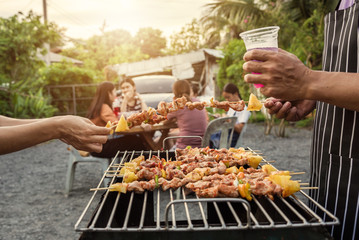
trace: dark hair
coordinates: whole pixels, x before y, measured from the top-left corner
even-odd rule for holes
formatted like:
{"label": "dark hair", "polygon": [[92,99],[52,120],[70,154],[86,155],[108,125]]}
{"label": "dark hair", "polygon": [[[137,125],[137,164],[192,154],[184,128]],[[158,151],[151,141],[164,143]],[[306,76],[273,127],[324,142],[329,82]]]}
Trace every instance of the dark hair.
{"label": "dark hair", "polygon": [[197,84],[193,84],[192,86],[193,94],[197,95],[199,92],[199,86]]}
{"label": "dark hair", "polygon": [[238,87],[234,84],[232,83],[228,83],[224,86],[223,91],[225,92],[233,94],[237,94],[240,99],[242,99],[241,95],[240,95]]}
{"label": "dark hair", "polygon": [[134,88],[135,86],[135,84],[133,80],[131,79],[133,78],[127,78],[123,79],[120,83],[119,86],[121,89],[122,84],[127,83],[131,84]]}
{"label": "dark hair", "polygon": [[112,82],[106,81],[98,85],[95,95],[88,110],[87,114],[87,118],[91,119],[95,118],[100,115],[101,111],[102,105],[105,104],[109,105],[112,109],[112,103],[109,97],[109,93],[115,88],[115,86]]}
{"label": "dark hair", "polygon": [[175,81],[172,88],[173,90],[173,92],[176,98],[182,98],[180,97],[185,96],[187,100],[187,101],[191,101],[190,96],[191,91],[191,87],[187,80],[178,80],[176,81]]}

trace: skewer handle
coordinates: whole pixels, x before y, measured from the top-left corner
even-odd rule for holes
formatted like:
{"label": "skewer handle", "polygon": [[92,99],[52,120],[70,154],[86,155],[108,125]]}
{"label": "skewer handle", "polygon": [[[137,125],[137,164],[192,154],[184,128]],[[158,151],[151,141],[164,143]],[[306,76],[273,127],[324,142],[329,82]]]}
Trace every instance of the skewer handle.
{"label": "skewer handle", "polygon": [[290,175],[297,175],[304,174],[307,172],[290,172]]}
{"label": "skewer handle", "polygon": [[104,187],[102,188],[91,188],[90,191],[104,190],[107,190],[111,188],[107,187]]}
{"label": "skewer handle", "polygon": [[319,189],[319,187],[301,187],[301,190],[310,189]]}

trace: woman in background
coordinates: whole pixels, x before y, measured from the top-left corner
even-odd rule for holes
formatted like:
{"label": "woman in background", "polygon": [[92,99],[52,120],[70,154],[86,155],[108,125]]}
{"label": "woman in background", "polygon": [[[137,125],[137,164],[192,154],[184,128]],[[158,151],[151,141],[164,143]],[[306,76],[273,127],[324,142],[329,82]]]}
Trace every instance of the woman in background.
{"label": "woman in background", "polygon": [[106,126],[107,122],[109,121],[113,122],[118,121],[117,117],[114,113],[112,109],[112,105],[116,97],[116,92],[115,85],[111,82],[105,81],[100,84],[97,89],[96,93],[88,110],[87,116],[95,125],[100,126]]}
{"label": "woman in background", "polygon": [[[178,136],[199,136],[203,137],[205,133],[208,121],[207,120],[207,114],[205,109],[201,110],[195,109],[190,111],[186,106],[185,108],[168,114],[167,117],[167,123],[171,121],[177,121],[179,132]],[[177,80],[173,85],[172,89],[174,94],[174,98],[180,98],[184,96],[186,97],[187,101],[196,102],[200,101],[197,98],[191,97],[191,86],[187,81],[183,80]],[[176,142],[176,147],[182,149],[188,146],[195,147],[201,147],[201,138],[178,138]]]}
{"label": "woman in background", "polygon": [[[115,85],[111,82],[106,81],[100,84],[97,89],[95,96],[89,108],[87,116],[95,125],[100,126],[105,126],[108,121],[115,122],[119,120],[112,109],[112,105],[116,97],[116,92]],[[143,150],[144,146],[139,136],[135,135],[117,135],[113,138],[109,138],[107,142],[103,146],[102,152],[98,153],[91,153],[91,155],[99,157],[107,158],[114,157],[118,151],[129,150]]]}
{"label": "woman in background", "polygon": [[128,78],[120,82],[120,88],[122,92],[121,96],[117,97],[114,101],[113,106],[115,113],[117,113],[119,118],[124,113],[126,118],[129,114],[136,112],[140,112],[147,109],[147,106],[140,96],[136,91],[136,87],[134,82],[132,79]]}

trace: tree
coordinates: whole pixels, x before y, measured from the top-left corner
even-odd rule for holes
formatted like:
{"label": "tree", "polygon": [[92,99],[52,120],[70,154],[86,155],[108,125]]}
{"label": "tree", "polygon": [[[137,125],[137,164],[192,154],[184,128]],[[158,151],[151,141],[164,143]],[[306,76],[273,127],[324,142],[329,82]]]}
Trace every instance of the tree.
{"label": "tree", "polygon": [[169,54],[177,54],[184,53],[197,50],[202,48],[204,47],[208,47],[212,48],[204,43],[204,38],[202,33],[201,28],[197,20],[198,19],[193,19],[191,23],[186,24],[179,32],[174,34],[170,36],[170,48],[168,51]]}
{"label": "tree", "polygon": [[[41,69],[41,75],[48,86],[48,91],[54,101],[52,103],[58,110],[60,114],[69,113],[74,112],[73,97],[77,98],[76,105],[76,111],[78,115],[85,115],[93,97],[95,95],[96,87],[98,87],[92,83],[98,83],[103,81],[103,76],[98,76],[96,71],[89,69],[77,66],[70,62],[64,62],[56,63]],[[73,84],[89,84],[84,86],[78,86],[75,88],[72,87]],[[68,86],[57,87],[57,85],[70,85]]]}
{"label": "tree", "polygon": [[243,99],[248,99],[250,94],[249,90],[250,90],[249,86],[243,79],[244,72],[243,71],[243,65],[244,63],[243,56],[246,51],[245,45],[242,40],[236,39],[232,39],[222,50],[224,56],[219,62],[219,69],[217,77],[217,82],[219,89],[223,89],[224,85],[230,82],[236,84],[240,92]]}
{"label": "tree", "polygon": [[231,39],[239,38],[239,33],[246,30],[252,26],[258,26],[268,17],[265,10],[262,10],[263,3],[259,2],[257,3],[253,0],[214,0],[216,2],[205,5],[206,9],[206,13],[204,17],[201,18],[201,23],[203,24],[205,35],[210,37],[212,39],[218,39],[221,35],[225,38],[220,40],[225,45]]}
{"label": "tree", "polygon": [[110,64],[116,64],[126,62],[137,61],[148,58],[148,55],[142,53],[139,46],[134,45],[134,40],[130,33],[125,30],[117,29],[109,32],[105,32],[101,35],[96,35],[86,40],[73,40],[75,47],[63,50],[62,55],[78,59],[84,62],[84,68],[93,69],[98,72],[98,76],[103,76],[102,72],[105,67]]}
{"label": "tree", "polygon": [[30,11],[28,15],[24,16],[21,12],[9,18],[0,18],[0,77],[1,81],[0,102],[0,114],[7,115],[13,117],[41,117],[50,115],[55,111],[52,107],[48,105],[48,98],[42,94],[42,89],[45,83],[39,75],[38,69],[44,66],[44,62],[37,58],[38,52],[43,54],[47,52],[44,48],[44,43],[55,43],[61,40],[58,27],[54,23],[42,24],[40,20],[41,17],[34,14]]}
{"label": "tree", "polygon": [[140,48],[142,53],[146,54],[151,58],[157,57],[159,56],[163,56],[163,52],[162,52],[166,47],[166,38],[162,36],[162,31],[158,29],[154,29],[150,27],[146,28],[141,28],[136,34],[134,38],[134,44]]}

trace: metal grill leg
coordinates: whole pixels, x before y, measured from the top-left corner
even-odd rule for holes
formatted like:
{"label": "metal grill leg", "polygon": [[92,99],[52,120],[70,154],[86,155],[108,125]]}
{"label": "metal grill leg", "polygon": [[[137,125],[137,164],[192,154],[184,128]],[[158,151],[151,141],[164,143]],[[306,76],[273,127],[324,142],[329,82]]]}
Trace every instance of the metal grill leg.
{"label": "metal grill leg", "polygon": [[[102,162],[102,168],[104,174],[105,172],[105,175],[108,168],[110,159],[104,159]],[[108,187],[109,185],[109,183],[111,179],[110,178],[106,178],[106,176],[103,181],[103,183],[104,187]]]}
{"label": "metal grill leg", "polygon": [[76,158],[74,155],[70,154],[68,165],[67,173],[66,177],[65,190],[65,196],[68,197],[70,191],[72,190],[74,177],[75,173],[75,170],[77,162]]}

